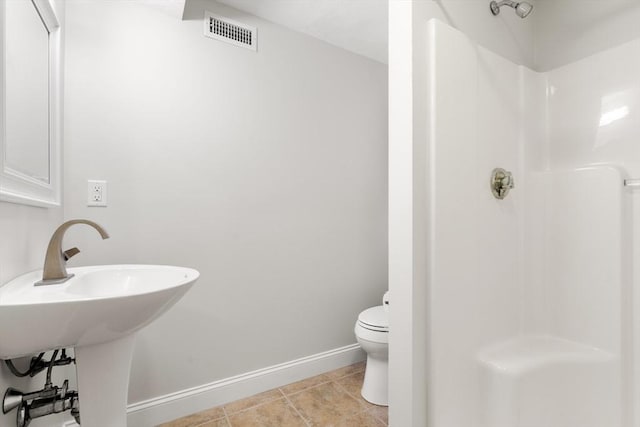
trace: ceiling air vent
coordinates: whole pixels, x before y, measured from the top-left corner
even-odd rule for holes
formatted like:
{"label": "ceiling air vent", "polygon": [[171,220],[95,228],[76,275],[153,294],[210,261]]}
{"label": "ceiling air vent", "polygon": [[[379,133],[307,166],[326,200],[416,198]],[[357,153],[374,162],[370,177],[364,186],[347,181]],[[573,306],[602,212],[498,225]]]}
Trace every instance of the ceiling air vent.
{"label": "ceiling air vent", "polygon": [[214,14],[205,10],[204,31],[205,36],[235,45],[257,51],[257,28]]}

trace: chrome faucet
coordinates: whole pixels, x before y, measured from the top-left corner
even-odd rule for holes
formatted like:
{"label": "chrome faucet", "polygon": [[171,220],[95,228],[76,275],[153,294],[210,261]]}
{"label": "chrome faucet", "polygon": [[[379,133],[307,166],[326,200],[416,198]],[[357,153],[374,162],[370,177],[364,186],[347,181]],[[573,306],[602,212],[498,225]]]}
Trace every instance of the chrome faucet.
{"label": "chrome faucet", "polygon": [[79,220],[71,220],[64,223],[58,227],[52,236],[48,246],[46,254],[42,280],[35,283],[35,286],[47,285],[64,283],[71,278],[73,274],[69,275],[66,270],[66,261],[81,251],[75,247],[63,252],[62,247],[62,240],[67,229],[73,225],[78,224],[83,224],[90,225],[98,231],[103,239],[109,238],[108,233],[98,224],[89,220],[77,219]]}

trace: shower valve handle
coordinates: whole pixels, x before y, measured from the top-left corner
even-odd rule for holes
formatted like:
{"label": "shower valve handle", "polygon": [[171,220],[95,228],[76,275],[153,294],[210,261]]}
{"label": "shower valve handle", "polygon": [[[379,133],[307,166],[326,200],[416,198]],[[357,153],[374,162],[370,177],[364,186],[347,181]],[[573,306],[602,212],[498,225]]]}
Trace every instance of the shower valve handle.
{"label": "shower valve handle", "polygon": [[496,198],[501,200],[506,197],[510,190],[514,188],[514,181],[512,173],[501,168],[495,168],[492,172],[490,183],[492,193]]}

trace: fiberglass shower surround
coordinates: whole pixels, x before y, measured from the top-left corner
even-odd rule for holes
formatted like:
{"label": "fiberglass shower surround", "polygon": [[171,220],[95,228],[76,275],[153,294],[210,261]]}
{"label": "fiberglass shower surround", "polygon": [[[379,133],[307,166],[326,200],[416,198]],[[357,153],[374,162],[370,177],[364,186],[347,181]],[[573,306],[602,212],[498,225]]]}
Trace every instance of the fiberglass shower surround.
{"label": "fiberglass shower surround", "polygon": [[[430,339],[428,413],[431,427],[471,426],[491,427],[631,427],[632,407],[631,379],[633,375],[632,347],[630,230],[632,193],[623,183],[629,176],[614,158],[605,165],[593,165],[588,149],[578,154],[576,130],[586,114],[596,119],[589,129],[599,146],[614,138],[617,124],[598,125],[597,117],[617,105],[603,101],[607,87],[585,90],[584,76],[606,63],[615,65],[640,52],[640,40],[547,73],[538,73],[517,65],[475,44],[464,34],[434,19],[428,23],[429,138],[426,146],[430,156],[428,191],[431,217],[427,228],[429,261],[428,335]],[[512,172],[517,185],[503,201],[492,197],[488,182],[492,170],[499,166]],[[639,65],[628,70],[631,77]]]}

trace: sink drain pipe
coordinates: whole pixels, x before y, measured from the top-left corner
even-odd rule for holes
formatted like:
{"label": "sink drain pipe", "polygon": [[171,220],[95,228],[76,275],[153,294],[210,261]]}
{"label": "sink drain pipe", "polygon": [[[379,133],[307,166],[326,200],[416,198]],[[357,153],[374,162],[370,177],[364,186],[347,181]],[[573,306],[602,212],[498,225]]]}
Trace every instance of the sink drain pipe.
{"label": "sink drain pipe", "polygon": [[61,357],[56,359],[60,350],[55,350],[49,361],[43,360],[44,353],[32,358],[28,369],[24,372],[20,372],[11,360],[5,360],[6,365],[14,375],[19,377],[34,376],[47,368],[46,380],[44,388],[35,392],[25,393],[11,387],[6,390],[2,404],[2,408],[4,415],[17,408],[16,427],[27,427],[33,419],[68,410],[80,425],[78,393],[74,391],[68,390],[68,380],[64,381],[62,387],[54,386],[51,379],[52,371],[55,366],[62,366],[75,363],[75,359],[67,356],[66,350],[62,349]]}

